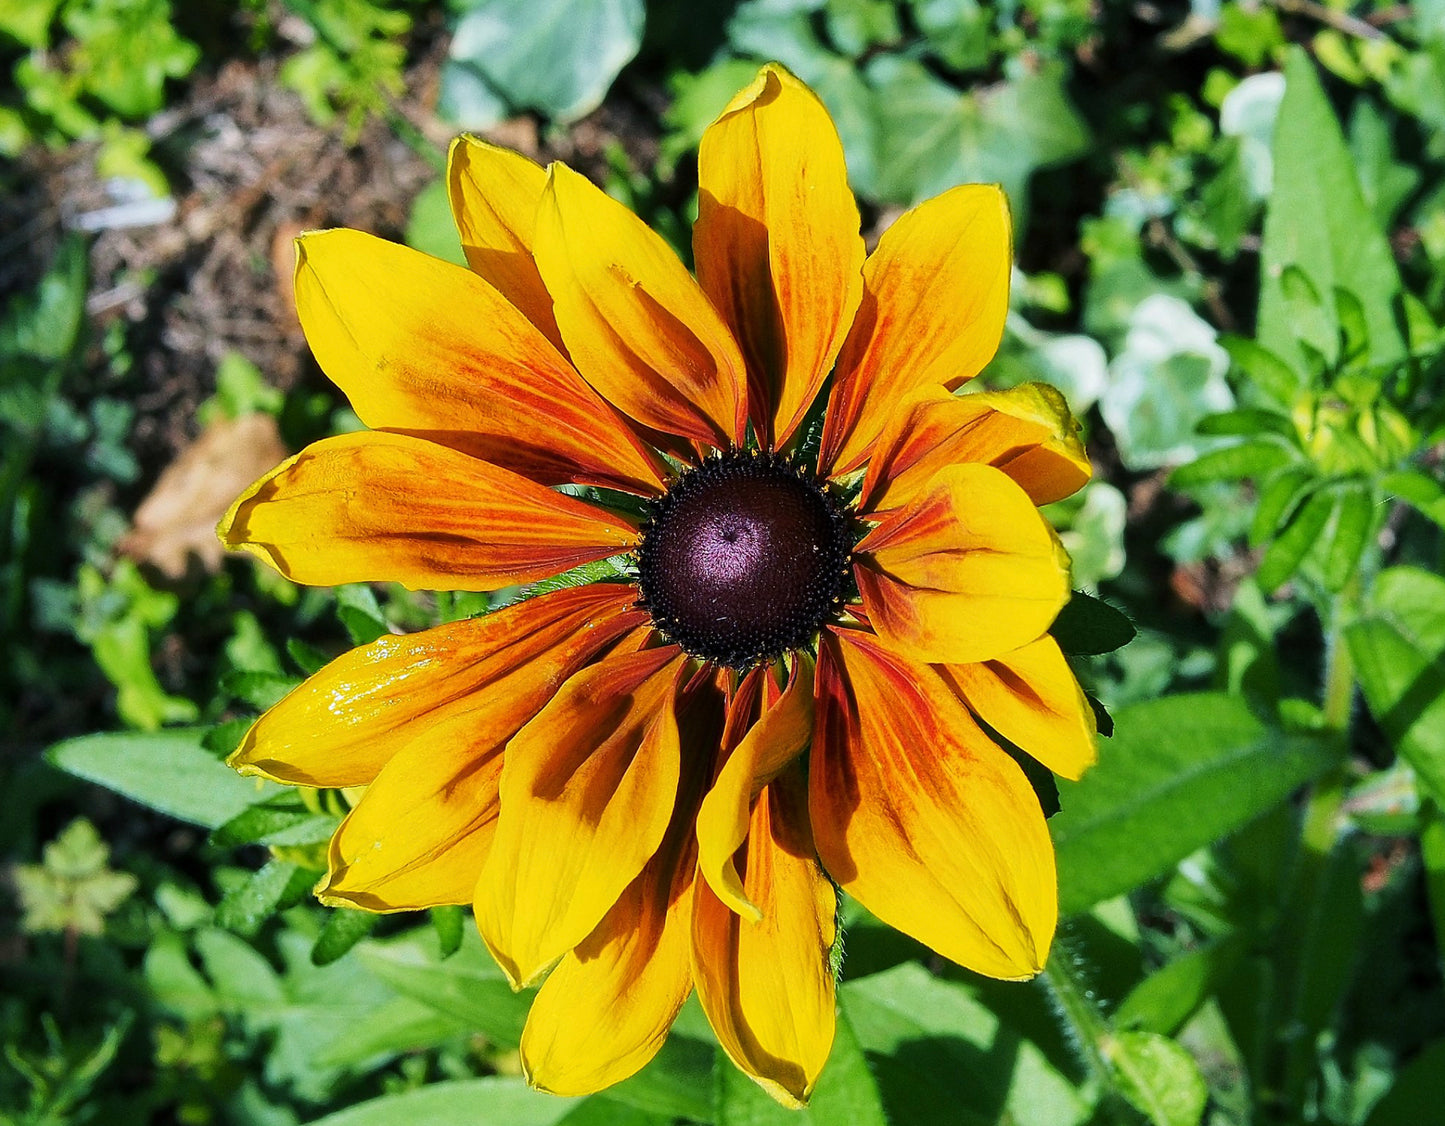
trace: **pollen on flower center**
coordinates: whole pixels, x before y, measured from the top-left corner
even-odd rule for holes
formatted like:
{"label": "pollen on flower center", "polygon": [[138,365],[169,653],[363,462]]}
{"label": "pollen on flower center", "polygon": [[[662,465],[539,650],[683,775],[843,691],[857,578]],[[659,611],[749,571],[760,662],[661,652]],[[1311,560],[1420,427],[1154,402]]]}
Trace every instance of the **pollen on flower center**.
{"label": "pollen on flower center", "polygon": [[846,515],[814,478],[780,455],[737,452],[714,457],[683,474],[663,497],[655,502],[639,551],[639,581],[645,605],[661,632],[694,656],[742,669],[804,644],[836,611],[846,584],[851,541]]}

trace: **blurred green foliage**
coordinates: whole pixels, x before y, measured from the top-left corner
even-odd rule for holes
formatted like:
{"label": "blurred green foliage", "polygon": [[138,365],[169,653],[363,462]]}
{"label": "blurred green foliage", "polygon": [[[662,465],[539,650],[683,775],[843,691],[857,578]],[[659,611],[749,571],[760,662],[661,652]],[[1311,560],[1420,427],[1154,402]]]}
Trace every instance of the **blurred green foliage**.
{"label": "blurred green foliage", "polygon": [[[376,118],[438,159],[416,130],[408,72],[444,40],[434,110],[456,129],[532,114],[545,147],[609,97],[656,143],[657,164],[639,162],[637,137],[603,138],[606,184],[687,253],[698,138],[761,60],[779,59],[815,88],[837,120],[868,229],[912,203],[970,179],[1003,182],[1014,204],[1019,268],[1004,347],[980,383],[1055,382],[1084,421],[1100,473],[1084,493],[1052,509],[1083,589],[1060,626],[1081,676],[1114,717],[1096,770],[1059,788],[1056,840],[1065,929],[1039,986],[995,984],[944,965],[848,904],[838,1040],[811,1110],[789,1115],[723,1062],[697,1009],[688,1007],[658,1061],[615,1090],[578,1102],[531,1094],[517,1075],[516,1048],[529,997],[512,994],[459,909],[385,918],[319,908],[309,897],[348,795],[256,784],[222,765],[253,716],[347,645],[525,596],[421,595],[382,586],[298,591],[238,561],[175,587],[116,551],[136,501],[159,470],[133,448],[142,338],[87,316],[88,246],[72,235],[32,291],[5,295],[0,333],[0,720],[15,751],[0,758],[8,913],[0,916],[0,1121],[368,1126],[396,1123],[1101,1123],[1421,1126],[1445,1104],[1445,580],[1441,574],[1445,511],[1445,3],[1135,5],[1057,0],[713,0],[693,6],[608,0],[585,6],[488,0],[289,0],[173,5],[166,0],[0,0],[0,154],[83,142],[99,146],[99,168],[169,192],[147,131],[200,72],[265,59],[316,120],[351,138]],[[241,356],[226,358],[199,422],[270,413],[293,446],[348,423],[342,404],[307,390],[283,394]],[[443,189],[418,197],[405,237],[432,254],[457,257]]]}

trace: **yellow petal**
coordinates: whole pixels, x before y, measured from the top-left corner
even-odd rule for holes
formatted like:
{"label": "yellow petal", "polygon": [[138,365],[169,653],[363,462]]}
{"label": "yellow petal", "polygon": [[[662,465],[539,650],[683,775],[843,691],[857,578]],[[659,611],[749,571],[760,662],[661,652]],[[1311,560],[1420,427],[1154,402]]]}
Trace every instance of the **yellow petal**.
{"label": "yellow petal", "polygon": [[747,836],[744,882],[747,897],[761,908],[761,922],[745,920],[715,896],[707,883],[699,880],[694,888],[693,971],[699,999],[720,1043],[734,1063],[786,1107],[805,1106],[831,1049],[835,1026],[834,979],[829,956],[835,936],[836,894],[817,862],[809,830],[803,773],[794,767],[768,785],[753,809]]}
{"label": "yellow petal", "polygon": [[447,183],[452,212],[468,265],[528,318],[559,350],[562,346],[549,295],[532,258],[532,246],[537,210],[546,177],[545,170],[525,156],[467,134],[454,139],[447,157]]}
{"label": "yellow petal", "polygon": [[876,638],[858,631],[828,630],[820,641],[816,730],[810,764],[810,815],[819,855],[832,878],[881,919],[964,967],[998,978],[1021,979],[1037,974],[1045,963],[1057,920],[1057,889],[1052,846],[1039,803],[1018,765],[985,736],[935,670],[888,651]]}
{"label": "yellow petal", "polygon": [[629,210],[566,166],[553,164],[537,216],[534,252],[538,268],[554,300],[554,311],[565,342],[579,373],[607,400],[631,418],[658,431],[724,448],[740,441],[744,433],[746,381],[744,362],[726,325],[668,245]]}
{"label": "yellow petal", "polygon": [[511,981],[519,986],[532,982],[545,968],[589,934],[658,849],[673,812],[681,771],[675,696],[687,661],[674,646],[608,658],[572,677],[541,712],[508,744],[501,784],[501,815],[493,848],[477,888],[476,913],[481,934]]}
{"label": "yellow petal", "polygon": [[897,650],[926,663],[960,663],[987,660],[1037,639],[1046,631],[1069,596],[1068,559],[1053,532],[1023,490],[999,470],[981,464],[961,464],[939,471],[906,507],[886,518],[857,545],[855,575],[867,617],[878,634]]}
{"label": "yellow petal", "polygon": [[235,502],[217,529],[225,545],[252,553],[295,582],[323,586],[352,582],[395,581],[413,589],[484,591],[542,578],[633,548],[638,534],[621,518],[513,473],[432,442],[400,434],[357,432],[317,441],[254,484]]}
{"label": "yellow petal", "polygon": [[580,377],[553,345],[499,292],[465,269],[357,231],[341,229],[305,235],[297,240],[296,295],[299,318],[319,364],[369,427],[419,435],[545,483],[579,482],[643,493],[659,492],[659,466],[630,428]]}
{"label": "yellow petal", "polygon": [[521,1059],[529,1082],[535,1087],[559,1095],[586,1095],[614,1084],[635,1073],[655,1055],[692,987],[690,940],[695,853],[691,838],[691,804],[674,816],[663,845],[586,939],[562,958],[539,991],[531,1007],[521,1044]]}
{"label": "yellow petal", "polygon": [[1077,780],[1097,758],[1095,714],[1057,643],[1048,635],[991,661],[972,664],[940,666],[940,672],[975,714],[998,733],[1058,775]]}
{"label": "yellow petal", "polygon": [[483,699],[476,708],[434,722],[423,733],[404,742],[334,833],[328,851],[328,875],[318,894],[324,903],[342,902],[371,911],[399,911],[470,902],[495,831],[503,747],[516,722],[515,699]]}
{"label": "yellow petal", "polygon": [[864,297],[839,357],[822,436],[820,469],[839,474],[863,465],[893,409],[906,394],[920,387],[937,384],[952,390],[978,373],[997,351],[1006,317],[1011,266],[1011,229],[1006,197],[995,185],[958,186],[910,210],[889,227],[864,265]]}
{"label": "yellow petal", "polygon": [[699,151],[699,199],[693,242],[698,280],[741,343],[748,366],[750,416],[765,445],[782,447],[802,420],[828,374],[861,299],[864,252],[857,206],[848,185],[842,145],[827,110],[808,88],[775,64],[768,64],[704,133]]}
{"label": "yellow petal", "polygon": [[763,788],[790,762],[805,750],[811,737],[813,718],[813,663],[806,653],[797,653],[786,690],[748,731],[732,752],[697,813],[697,832],[700,870],[722,902],[755,923],[760,917],[760,908],[748,899],[733,856],[747,837],[751,806]]}
{"label": "yellow petal", "polygon": [[1087,482],[1093,469],[1078,433],[1079,427],[1060,394],[1046,384],[1026,383],[1005,391],[954,395],[941,386],[923,388],[913,394],[893,413],[872,455],[859,504],[866,513],[904,506],[940,470],[958,462],[994,465],[1021,486],[1036,506],[1051,503],[1073,494]]}
{"label": "yellow petal", "polygon": [[624,632],[637,626],[646,616],[633,608],[637,592],[632,586],[599,583],[545,594],[480,618],[446,624],[406,636],[388,635],[334,659],[258,719],[228,762],[238,770],[283,782],[318,787],[343,787],[370,784],[394,755],[451,717],[483,708],[500,729],[519,730],[550,698],[558,685]]}

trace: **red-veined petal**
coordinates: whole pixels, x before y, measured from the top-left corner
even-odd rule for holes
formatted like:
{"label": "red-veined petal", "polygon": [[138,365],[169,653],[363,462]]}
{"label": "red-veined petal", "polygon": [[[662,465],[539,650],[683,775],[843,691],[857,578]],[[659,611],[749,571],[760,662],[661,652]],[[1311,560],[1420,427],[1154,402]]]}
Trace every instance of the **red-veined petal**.
{"label": "red-veined petal", "polygon": [[554,301],[554,314],[577,371],[606,399],[633,420],[663,433],[725,448],[742,440],[746,413],[746,369],[738,348],[722,319],[666,242],[629,210],[563,164],[552,164],[538,213],[534,246],[535,261]]}
{"label": "red-veined petal", "polygon": [[398,433],[356,432],[317,441],[251,486],[233,505],[217,529],[225,545],[252,553],[295,582],[323,586],[352,582],[395,581],[413,589],[485,591],[546,577],[633,548],[638,534],[623,518],[447,447]]}
{"label": "red-veined petal", "polygon": [[986,737],[936,671],[891,652],[877,639],[860,631],[826,630],[820,642],[815,735],[810,762],[810,817],[818,852],[831,877],[875,915],[957,963],[993,977],[1018,980],[1039,973],[1045,962],[1057,919],[1057,888],[1052,846],[1039,803],[1018,765]]}
{"label": "red-veined petal", "polygon": [[1006,197],[996,185],[973,184],[956,187],[908,211],[889,227],[864,265],[864,295],[851,330],[840,353],[822,435],[820,472],[845,473],[865,463],[892,410],[912,389],[937,384],[953,389],[978,373],[997,351],[1006,317],[1012,259],[1010,222]]}
{"label": "red-veined petal", "polygon": [[929,663],[960,663],[986,660],[1038,639],[1049,627],[1070,594],[1068,560],[1056,536],[1024,491],[1000,470],[981,464],[961,464],[939,471],[905,508],[888,516],[856,546],[855,576],[867,617],[880,637],[913,659]]}
{"label": "red-veined petal", "polygon": [[802,420],[832,366],[861,299],[864,250],[857,206],[848,184],[841,141],[826,110],[813,92],[777,65],[769,63],[704,132],[699,151],[699,200],[693,242],[699,283],[728,322],[748,362],[750,416],[765,446],[782,446]]}

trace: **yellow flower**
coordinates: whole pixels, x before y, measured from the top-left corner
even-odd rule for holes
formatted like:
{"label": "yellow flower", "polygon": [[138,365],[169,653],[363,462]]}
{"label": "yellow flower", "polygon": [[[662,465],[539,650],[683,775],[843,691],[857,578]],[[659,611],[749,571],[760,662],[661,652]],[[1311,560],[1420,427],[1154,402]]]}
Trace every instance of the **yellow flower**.
{"label": "yellow flower", "polygon": [[[693,989],[729,1057],[783,1103],[805,1103],[829,1054],[834,1028],[835,887],[954,962],[999,978],[1028,978],[1043,966],[1057,919],[1054,859],[1041,808],[1022,771],[981,723],[1071,779],[1094,759],[1093,714],[1048,629],[1069,595],[1067,559],[1037,507],[1076,491],[1090,467],[1060,396],[1044,386],[953,396],[996,352],[1006,311],[1012,249],[1006,200],[996,186],[961,185],[901,216],[866,258],[838,135],[819,100],[785,71],[768,65],[709,128],[701,144],[695,280],[655,232],[576,173],[463,137],[451,149],[448,185],[470,272],[351,230],[316,232],[299,240],[297,307],[313,352],[371,430],[318,441],[251,487],[222,521],[221,537],[303,584],[396,581],[413,588],[493,591],[627,552],[630,577],[558,590],[476,619],[380,640],[340,657],[260,718],[231,761],[242,770],[301,785],[369,788],[334,836],[322,899],[383,912],[471,902],[484,940],[515,985],[541,980],[521,1046],[530,1082],[557,1093],[585,1094],[627,1077],[652,1057]],[[816,455],[796,459],[816,399],[822,416]],[[596,487],[587,500],[557,490],[567,483]]]}

